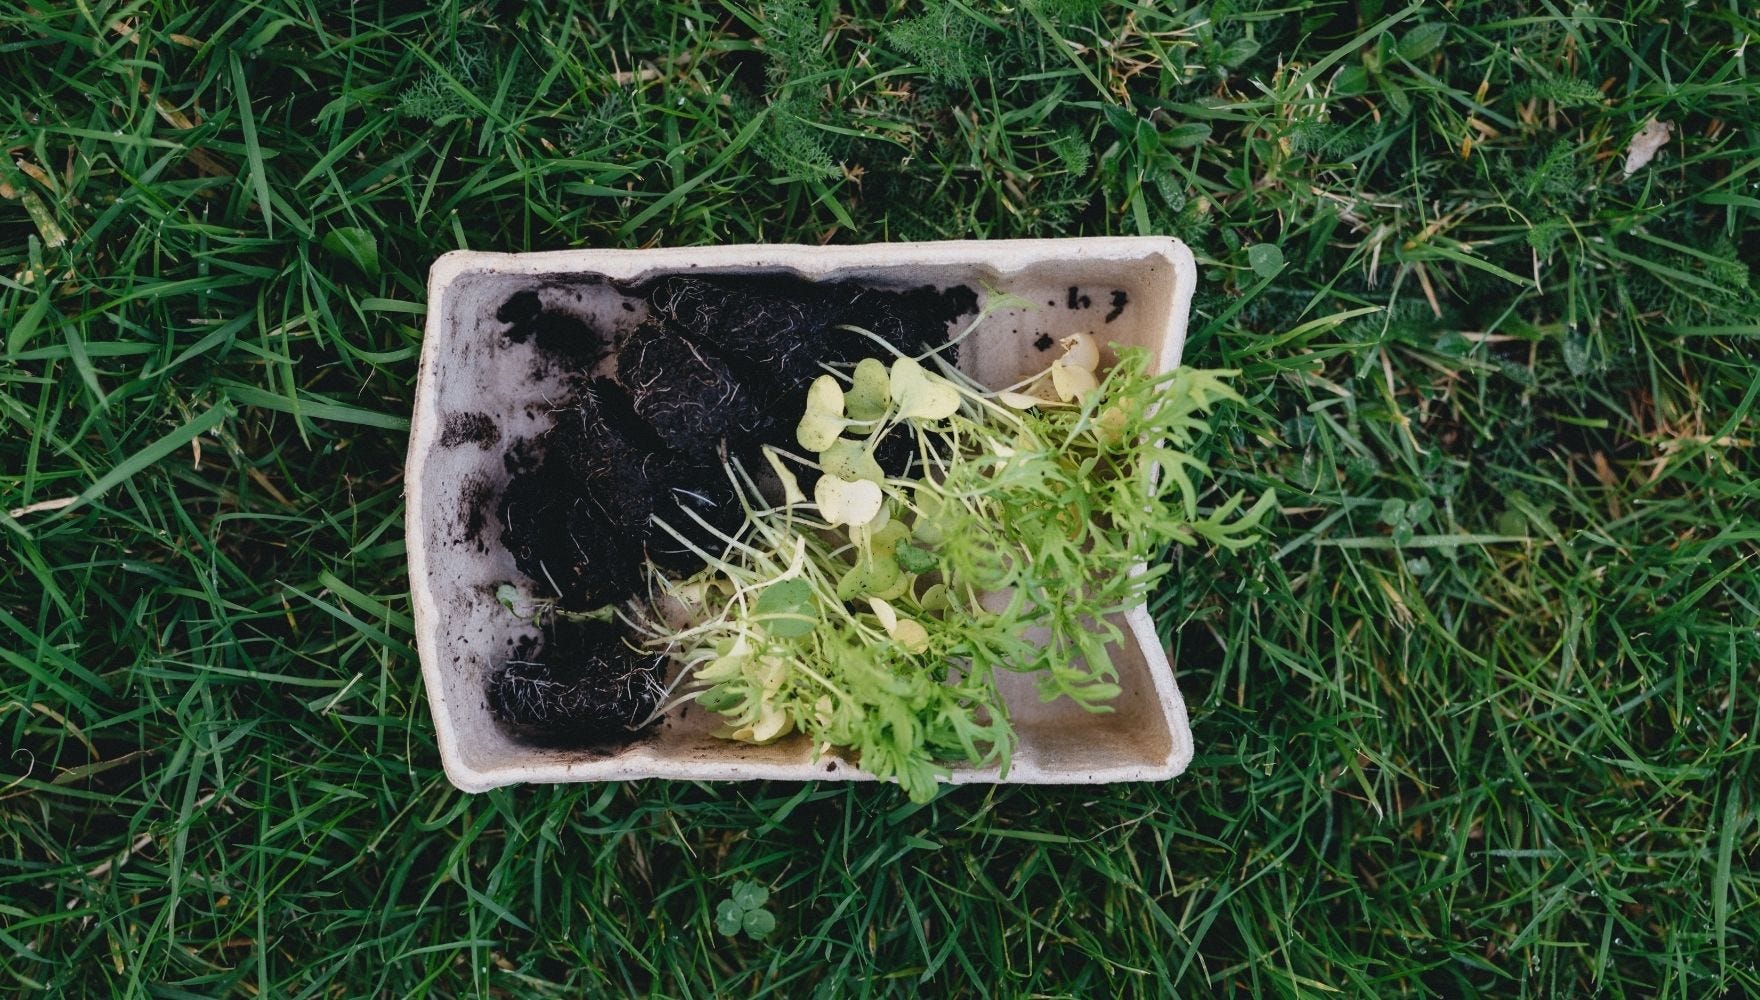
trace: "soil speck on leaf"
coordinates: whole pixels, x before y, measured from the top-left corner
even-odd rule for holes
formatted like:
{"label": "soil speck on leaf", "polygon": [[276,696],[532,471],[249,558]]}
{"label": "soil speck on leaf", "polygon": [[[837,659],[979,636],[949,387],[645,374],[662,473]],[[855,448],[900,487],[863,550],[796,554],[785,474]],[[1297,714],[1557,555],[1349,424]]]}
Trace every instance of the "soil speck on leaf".
{"label": "soil speck on leaf", "polygon": [[1053,338],[1047,333],[1041,333],[1039,337],[1033,342],[1033,346],[1038,350],[1042,352],[1051,348],[1055,342]]}

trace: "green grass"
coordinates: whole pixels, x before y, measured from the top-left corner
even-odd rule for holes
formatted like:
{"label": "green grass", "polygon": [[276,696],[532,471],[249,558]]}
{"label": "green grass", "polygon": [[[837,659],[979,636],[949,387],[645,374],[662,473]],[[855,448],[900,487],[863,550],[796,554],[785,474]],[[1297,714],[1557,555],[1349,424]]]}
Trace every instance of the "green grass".
{"label": "green grass", "polygon": [[[233,5],[0,0],[0,683],[0,966],[7,989],[74,996],[745,995],[1625,995],[1697,997],[1759,994],[1760,727],[1760,316],[1747,262],[1760,258],[1760,21],[1739,4],[1288,3],[870,2],[440,4],[275,0]],[[429,262],[444,250],[1099,234],[1172,233],[1201,258],[1188,361],[1242,369],[1250,403],[1218,423],[1216,496],[1276,486],[1286,508],[1256,551],[1186,554],[1156,606],[1193,711],[1200,756],[1177,782],[1101,788],[958,788],[919,808],[890,787],[638,783],[458,793],[441,776],[412,646],[399,482]],[[762,944],[715,930],[716,907],[746,880],[769,887],[779,929]],[[1625,144],[1652,115],[1677,126],[1655,162],[1626,178]]]}

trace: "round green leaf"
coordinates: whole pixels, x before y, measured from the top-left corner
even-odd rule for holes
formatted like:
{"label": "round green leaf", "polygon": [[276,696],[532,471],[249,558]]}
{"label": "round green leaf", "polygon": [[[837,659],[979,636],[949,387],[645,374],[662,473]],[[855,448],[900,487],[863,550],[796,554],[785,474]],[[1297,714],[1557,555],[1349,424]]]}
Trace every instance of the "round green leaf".
{"label": "round green leaf", "polygon": [[1098,382],[1094,373],[1088,369],[1074,366],[1059,361],[1051,366],[1052,383],[1060,400],[1066,402],[1079,400],[1094,392],[1098,387]]}
{"label": "round green leaf", "polygon": [[820,414],[841,418],[844,414],[845,401],[843,392],[837,380],[830,375],[821,375],[810,386],[806,402],[806,412],[810,414]]}
{"label": "round green leaf", "polygon": [[927,488],[917,488],[914,497],[918,513],[913,523],[912,532],[913,536],[929,545],[940,544],[946,537],[944,522],[952,519],[942,516],[947,503],[938,495]]}
{"label": "round green leaf", "polygon": [[717,929],[723,934],[731,936],[737,934],[743,928],[744,920],[747,911],[732,900],[724,900],[718,905],[715,921]]}
{"label": "round green leaf", "polygon": [[910,530],[897,520],[890,520],[875,529],[871,537],[871,547],[873,551],[893,555],[898,543],[910,537]]}
{"label": "round green leaf", "polygon": [[837,595],[840,600],[851,601],[865,595],[888,598],[902,591],[901,586],[907,579],[895,559],[882,553],[876,553],[868,557],[859,558],[837,583]]}
{"label": "round green leaf", "polygon": [[815,453],[823,451],[837,441],[846,423],[841,418],[831,417],[823,414],[807,413],[797,426],[796,441],[802,448]]}
{"label": "round green leaf", "polygon": [[776,919],[768,910],[759,909],[748,912],[744,915],[743,924],[744,929],[749,936],[755,940],[761,940],[773,932],[776,927]]}
{"label": "round green leaf", "polygon": [[765,905],[769,898],[769,890],[760,884],[748,881],[737,884],[734,888],[732,894],[732,900],[745,910],[754,910]]}
{"label": "round green leaf", "polygon": [[945,585],[937,582],[925,590],[918,600],[920,607],[925,611],[938,611],[948,609],[951,605]]}
{"label": "round green leaf", "polygon": [[927,651],[930,643],[929,636],[924,626],[915,620],[901,618],[894,627],[888,630],[890,637],[897,643],[913,653],[922,653]]}
{"label": "round green leaf", "polygon": [[754,617],[760,620],[768,634],[782,638],[791,638],[805,635],[813,631],[817,624],[810,583],[797,578],[777,582],[765,588],[760,594],[753,608]]}
{"label": "round green leaf", "polygon": [[837,440],[847,423],[844,419],[844,395],[836,379],[829,375],[823,375],[814,381],[808,392],[804,416],[797,426],[796,438],[801,447],[813,452],[821,452]]}
{"label": "round green leaf", "polygon": [[1284,256],[1282,250],[1276,244],[1260,243],[1248,247],[1248,262],[1254,272],[1263,278],[1269,278],[1277,274],[1284,265]]}

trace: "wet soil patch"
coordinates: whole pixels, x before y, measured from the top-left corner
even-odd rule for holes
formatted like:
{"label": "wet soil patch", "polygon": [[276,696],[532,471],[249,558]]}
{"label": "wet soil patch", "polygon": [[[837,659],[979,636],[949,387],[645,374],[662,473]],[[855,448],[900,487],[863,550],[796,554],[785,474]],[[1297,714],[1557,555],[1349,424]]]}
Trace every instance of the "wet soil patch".
{"label": "wet soil patch", "polygon": [[[645,593],[648,564],[678,577],[703,567],[703,553],[718,555],[743,523],[743,510],[727,465],[735,460],[752,472],[764,467],[763,445],[794,449],[793,434],[810,383],[832,366],[940,349],[952,361],[948,327],[977,308],[977,295],[967,287],[880,288],[849,281],[816,282],[781,274],[700,274],[693,271],[616,287],[629,304],[644,303],[648,317],[615,339],[528,289],[513,293],[496,311],[508,339],[532,343],[573,390],[569,399],[557,400],[550,427],[535,437],[505,443],[509,481],[491,515],[515,564],[538,592],[569,611],[588,611]],[[628,666],[634,640],[615,626],[548,630],[541,644],[492,669],[488,702],[496,717],[521,738],[577,743],[602,738],[634,702]],[[891,474],[903,474],[915,459],[911,440],[883,441],[876,457]],[[615,377],[593,375],[608,354],[614,357]]]}

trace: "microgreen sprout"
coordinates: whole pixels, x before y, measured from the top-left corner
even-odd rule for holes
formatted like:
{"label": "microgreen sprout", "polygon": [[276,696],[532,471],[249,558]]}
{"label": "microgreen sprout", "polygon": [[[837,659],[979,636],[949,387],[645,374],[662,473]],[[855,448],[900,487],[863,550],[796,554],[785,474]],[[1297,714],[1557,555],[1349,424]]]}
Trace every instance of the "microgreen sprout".
{"label": "microgreen sprout", "polygon": [[[1108,648],[1124,640],[1115,615],[1143,602],[1168,565],[1154,558],[1165,543],[1250,545],[1273,500],[1269,494],[1244,511],[1240,495],[1203,514],[1197,478],[1208,470],[1190,451],[1208,427],[1202,415],[1237,396],[1224,380],[1235,373],[1182,369],[1155,375],[1145,352],[1127,349],[1103,372],[1099,345],[1084,333],[1062,340],[1063,353],[1034,377],[1000,391],[987,390],[936,356],[937,372],[912,357],[862,361],[847,373],[822,375],[811,387],[795,436],[804,456],[767,452],[767,463],[781,480],[780,501],[769,503],[736,466],[747,507],[747,527],[695,578],[661,583],[688,621],[681,629],[652,625],[653,642],[682,658],[685,696],[723,717],[722,736],[758,743],[804,733],[820,754],[840,748],[877,777],[898,781],[916,801],[927,799],[954,760],[1008,769],[1014,736],[996,681],[999,671],[1032,673],[1044,700],[1066,698],[1100,713],[1121,690]],[[915,444],[915,462],[904,475],[887,475],[876,454],[881,441],[902,432]],[[793,470],[810,466],[818,472],[809,500]]]}

